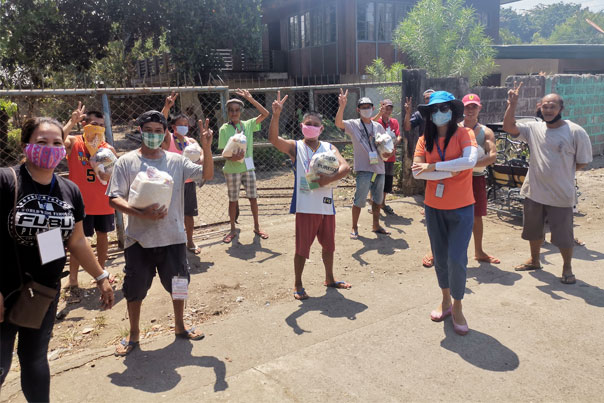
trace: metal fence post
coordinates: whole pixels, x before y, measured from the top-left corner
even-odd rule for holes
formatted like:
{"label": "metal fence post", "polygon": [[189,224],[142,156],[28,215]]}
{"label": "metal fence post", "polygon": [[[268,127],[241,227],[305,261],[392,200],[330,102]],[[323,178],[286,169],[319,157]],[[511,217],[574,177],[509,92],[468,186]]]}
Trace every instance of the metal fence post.
{"label": "metal fence post", "polygon": [[227,100],[228,102],[229,96],[229,92],[228,88],[220,92],[221,104],[221,110],[223,121],[222,123],[226,123],[228,120],[226,105]]}
{"label": "metal fence post", "polygon": [[309,89],[309,108],[311,111],[315,111],[316,110],[315,107],[314,93],[314,89],[310,88],[312,89]]}
{"label": "metal fence post", "polygon": [[[114,142],[112,128],[111,116],[111,112],[107,94],[103,93],[101,97],[102,101],[103,112],[105,124],[105,136],[106,140],[110,145],[114,146]],[[116,229],[118,245],[120,249],[124,249],[124,228],[123,215],[120,211],[116,210],[115,213]]]}

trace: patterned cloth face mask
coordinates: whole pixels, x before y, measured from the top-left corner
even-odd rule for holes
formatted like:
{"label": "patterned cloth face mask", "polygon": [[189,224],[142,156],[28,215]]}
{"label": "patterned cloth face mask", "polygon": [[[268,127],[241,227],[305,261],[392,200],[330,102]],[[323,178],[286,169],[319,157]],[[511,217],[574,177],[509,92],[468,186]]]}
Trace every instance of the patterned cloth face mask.
{"label": "patterned cloth face mask", "polygon": [[64,146],[51,146],[29,143],[25,147],[25,153],[28,160],[39,168],[48,169],[55,169],[66,155],[66,150]]}
{"label": "patterned cloth face mask", "polygon": [[165,133],[156,133],[142,132],[142,140],[146,147],[147,147],[154,150],[159,148],[161,145],[164,139],[165,135]]}

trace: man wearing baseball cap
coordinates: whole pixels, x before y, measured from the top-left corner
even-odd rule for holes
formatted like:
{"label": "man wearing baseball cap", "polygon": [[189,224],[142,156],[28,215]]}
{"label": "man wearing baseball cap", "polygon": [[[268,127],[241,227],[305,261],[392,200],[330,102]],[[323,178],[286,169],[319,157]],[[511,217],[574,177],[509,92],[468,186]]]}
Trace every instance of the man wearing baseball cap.
{"label": "man wearing baseball cap", "polygon": [[356,173],[356,188],[352,210],[352,230],[350,234],[350,239],[358,239],[358,221],[361,210],[365,205],[370,190],[372,196],[373,232],[380,234],[389,234],[379,223],[380,210],[383,200],[383,196],[385,176],[384,162],[378,154],[375,139],[378,134],[385,133],[384,127],[371,119],[374,109],[372,101],[366,97],[360,98],[357,104],[357,112],[361,118],[357,119],[342,120],[347,101],[348,89],[345,93],[340,88],[339,105],[334,124],[339,128],[345,130],[352,140],[354,153],[354,169]]}
{"label": "man wearing baseball cap", "polygon": [[[123,339],[116,347],[116,355],[125,356],[138,346],[140,333],[139,322],[142,302],[151,286],[156,271],[163,286],[173,297],[173,302],[176,336],[197,341],[205,336],[196,329],[186,329],[183,318],[184,310],[184,299],[175,299],[174,283],[178,288],[178,298],[186,297],[189,278],[189,268],[186,256],[186,237],[184,229],[184,184],[187,179],[200,179],[211,180],[213,176],[213,160],[211,156],[211,145],[213,133],[209,126],[209,120],[199,121],[201,146],[205,156],[202,167],[179,154],[164,151],[161,147],[167,128],[167,121],[163,114],[158,111],[152,110],[142,114],[137,120],[142,139],[141,147],[125,154],[116,161],[107,192],[110,205],[128,216],[125,232],[125,276],[123,284],[123,293],[127,303],[130,326],[129,337]],[[150,166],[170,175],[173,180],[173,189],[169,208],[154,203],[142,209],[132,207],[129,203],[130,188],[138,174],[146,171]]]}
{"label": "man wearing baseball cap", "polygon": [[496,158],[495,136],[492,130],[478,122],[479,114],[482,108],[481,101],[478,95],[470,93],[464,96],[462,100],[464,107],[464,117],[463,126],[472,129],[474,133],[478,147],[478,159],[473,171],[472,183],[475,202],[473,231],[475,250],[475,260],[492,264],[500,263],[500,260],[487,254],[483,249],[482,241],[483,239],[483,221],[482,217],[487,215],[486,174],[486,167],[494,163]]}

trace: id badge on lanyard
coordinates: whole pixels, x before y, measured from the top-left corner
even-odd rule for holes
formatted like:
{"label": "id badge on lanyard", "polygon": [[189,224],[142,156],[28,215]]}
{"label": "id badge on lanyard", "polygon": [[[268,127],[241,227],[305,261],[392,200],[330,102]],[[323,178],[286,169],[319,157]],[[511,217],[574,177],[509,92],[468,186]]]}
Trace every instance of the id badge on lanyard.
{"label": "id badge on lanyard", "polygon": [[175,300],[184,300],[188,299],[188,278],[186,277],[176,276],[172,278],[172,298]]}
{"label": "id badge on lanyard", "polygon": [[[62,233],[61,228],[50,229],[50,224],[49,215],[46,213],[49,202],[47,201],[43,203],[47,228],[45,231],[37,233],[36,237],[42,266],[65,256],[65,251],[62,238]],[[53,174],[49,196],[52,194],[56,181],[56,180]],[[42,205],[41,201],[38,202]]]}
{"label": "id badge on lanyard", "polygon": [[320,187],[318,183],[313,181],[318,180],[318,176],[310,172],[310,163],[312,158],[318,149],[314,151],[312,155],[308,156],[308,146],[304,143],[305,150],[305,154],[302,158],[302,164],[306,175],[300,177],[300,187],[302,192],[306,193],[311,191]]}
{"label": "id badge on lanyard", "polygon": [[361,124],[363,127],[366,135],[369,148],[368,154],[369,158],[369,161],[370,165],[377,165],[379,162],[378,154],[377,151],[374,151],[371,142],[371,138],[367,129],[364,122],[361,121]]}

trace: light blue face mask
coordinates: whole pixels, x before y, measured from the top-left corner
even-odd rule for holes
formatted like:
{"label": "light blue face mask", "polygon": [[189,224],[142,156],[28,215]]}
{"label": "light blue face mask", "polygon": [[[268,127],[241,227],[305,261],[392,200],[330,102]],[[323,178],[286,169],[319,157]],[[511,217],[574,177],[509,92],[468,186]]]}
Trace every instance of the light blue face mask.
{"label": "light blue face mask", "polygon": [[447,124],[451,121],[452,117],[452,111],[450,110],[446,112],[444,112],[438,111],[434,113],[432,113],[431,118],[433,122],[436,126],[443,126]]}
{"label": "light blue face mask", "polygon": [[188,133],[189,126],[176,126],[176,132],[184,136]]}

